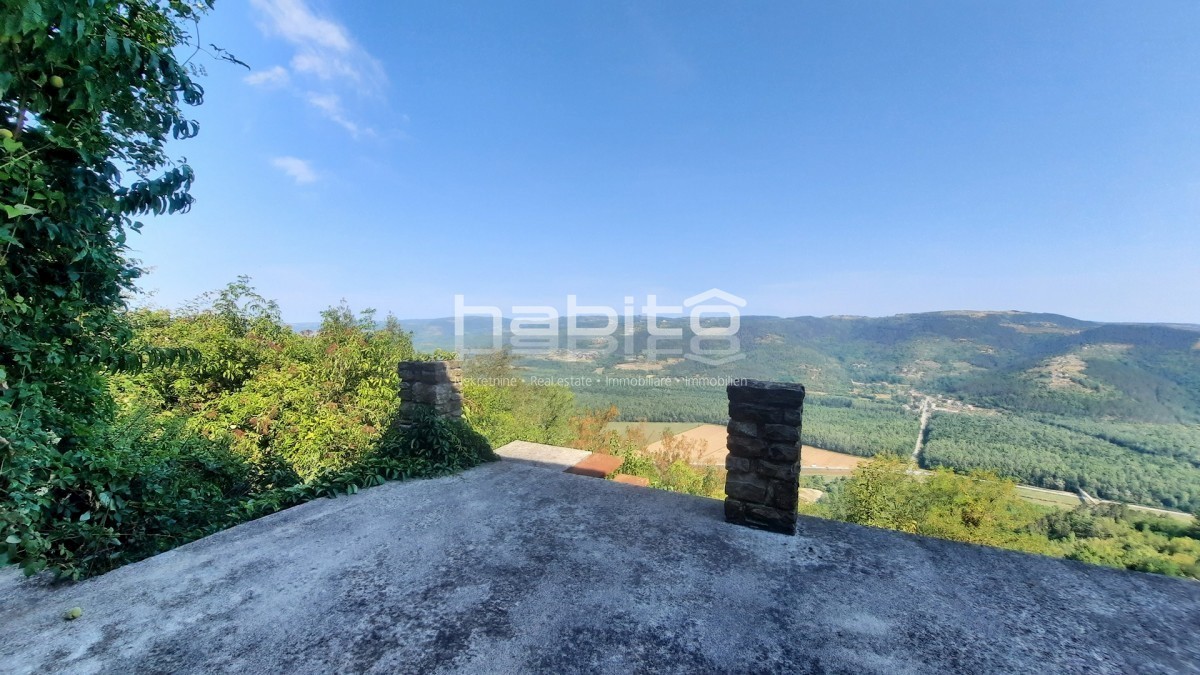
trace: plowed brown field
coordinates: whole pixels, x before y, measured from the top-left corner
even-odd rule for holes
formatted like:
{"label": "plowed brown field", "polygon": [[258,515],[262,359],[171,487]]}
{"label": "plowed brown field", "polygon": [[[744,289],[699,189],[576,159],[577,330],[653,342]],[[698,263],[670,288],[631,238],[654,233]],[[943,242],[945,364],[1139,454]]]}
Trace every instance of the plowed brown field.
{"label": "plowed brown field", "polygon": [[[676,435],[685,438],[703,442],[703,449],[692,458],[692,463],[699,465],[714,466],[724,466],[725,458],[727,454],[726,443],[726,427],[712,424],[702,424]],[[804,445],[801,451],[801,463],[802,469],[822,470],[832,472],[847,473],[868,459]],[[662,451],[662,441],[657,441],[647,446],[649,452]]]}

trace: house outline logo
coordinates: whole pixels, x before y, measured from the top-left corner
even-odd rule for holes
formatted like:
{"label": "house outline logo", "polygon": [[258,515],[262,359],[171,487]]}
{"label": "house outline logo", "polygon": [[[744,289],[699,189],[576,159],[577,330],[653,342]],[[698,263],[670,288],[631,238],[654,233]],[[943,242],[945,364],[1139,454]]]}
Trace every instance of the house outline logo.
{"label": "house outline logo", "polygon": [[[646,295],[647,302],[642,308],[651,342],[643,356],[651,362],[662,356],[678,356],[709,365],[721,365],[744,358],[737,334],[740,329],[741,309],[748,303],[744,298],[715,287],[684,299],[680,305],[658,305],[658,295]],[[488,305],[467,306],[464,295],[456,294],[454,298],[455,348],[461,357],[489,353],[507,348],[524,355],[543,355],[561,348],[559,322],[563,315],[553,306],[513,306],[506,337],[504,313],[500,307]],[[600,305],[580,306],[576,295],[567,295],[567,343],[580,338],[603,338],[606,344],[604,354],[617,351],[618,311],[614,308]],[[469,348],[465,345],[467,315],[482,315],[491,318],[491,347]],[[683,327],[658,326],[658,317],[665,315],[685,315],[692,335],[685,351],[684,346],[659,349],[654,346],[659,340],[686,341]],[[603,328],[577,326],[580,309],[607,318]],[[635,305],[633,296],[625,296],[625,337],[628,344],[631,340]],[[716,323],[702,320],[706,317],[725,317]]]}
{"label": "house outline logo", "polygon": [[[708,365],[722,365],[742,359],[746,356],[740,349],[740,341],[737,335],[740,328],[741,308],[746,307],[747,301],[743,298],[715,287],[683,300],[683,307],[689,309],[688,316],[692,336],[685,358]],[[724,326],[703,326],[702,317],[707,314],[720,314],[728,318],[728,324]],[[724,342],[725,349],[705,347],[705,342]],[[718,300],[723,304],[701,304],[711,300]]]}

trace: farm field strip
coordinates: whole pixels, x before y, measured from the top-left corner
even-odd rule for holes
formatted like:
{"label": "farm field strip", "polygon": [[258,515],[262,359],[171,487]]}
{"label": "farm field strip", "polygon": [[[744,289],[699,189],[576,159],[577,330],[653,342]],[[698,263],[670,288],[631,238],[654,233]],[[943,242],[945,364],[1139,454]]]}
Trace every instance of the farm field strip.
{"label": "farm field strip", "polygon": [[[724,466],[725,458],[728,453],[726,446],[727,429],[723,426],[712,424],[697,424],[684,431],[678,433],[674,427],[670,428],[677,436],[691,440],[703,442],[704,448],[697,456],[692,458],[692,463],[704,466]],[[801,468],[847,473],[868,459],[803,444],[801,451]],[[655,452],[662,450],[662,441],[655,441],[647,446],[647,451]]]}
{"label": "farm field strip", "polygon": [[622,433],[631,428],[644,427],[649,438],[659,438],[664,431],[669,431],[673,434],[681,434],[702,425],[696,422],[636,422],[616,421],[607,423],[605,430]]}
{"label": "farm field strip", "polygon": [[[615,422],[609,424],[609,428],[622,431],[632,426],[644,425],[650,437],[658,436],[665,430],[688,439],[702,441],[705,445],[699,456],[693,458],[691,463],[702,466],[723,466],[728,451],[725,446],[727,432],[726,427],[713,424],[667,423],[653,422],[634,423],[628,422]],[[847,476],[858,466],[871,459],[804,445],[801,451],[801,472],[808,475]],[[1018,484],[1017,491],[1020,497],[1033,503],[1060,508],[1072,508],[1082,503],[1079,496],[1074,493]],[[1192,516],[1186,513],[1128,503],[1128,509],[1167,516],[1186,522],[1191,520]],[[655,441],[645,448],[651,452],[661,450],[662,441]]]}

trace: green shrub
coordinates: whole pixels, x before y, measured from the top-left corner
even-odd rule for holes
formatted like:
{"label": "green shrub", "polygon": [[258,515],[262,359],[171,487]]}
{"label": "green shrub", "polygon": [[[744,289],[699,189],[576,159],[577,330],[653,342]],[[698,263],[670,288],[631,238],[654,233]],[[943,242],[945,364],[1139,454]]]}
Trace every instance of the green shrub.
{"label": "green shrub", "polygon": [[10,484],[8,499],[0,508],[0,522],[7,532],[4,549],[0,549],[0,563],[17,562],[30,574],[49,567],[59,575],[75,578],[98,573],[169,549],[225,527],[230,506],[258,489],[286,483],[293,475],[252,466],[225,445],[189,431],[182,420],[160,420],[146,410],[136,410],[120,416],[95,439],[104,452],[68,448],[44,453],[18,475],[6,471]]}
{"label": "green shrub", "polygon": [[425,462],[435,471],[443,470],[452,471],[468,468],[483,462],[498,459],[487,440],[463,420],[439,415],[431,407],[421,406],[413,416],[411,423],[405,426],[393,423],[380,442],[379,456],[394,459],[412,458]]}
{"label": "green shrub", "polygon": [[94,575],[155,554],[250,519],[259,517],[318,498],[349,494],[390,481],[443,476],[497,458],[486,440],[462,420],[442,417],[422,409],[407,429],[395,425],[366,456],[347,466],[323,471],[305,484],[280,458],[268,455],[255,464],[226,445],[189,430],[184,419],[163,418],[143,409],[121,415],[103,434],[104,453],[57,452],[33,465],[0,509],[0,521],[8,538],[0,549],[0,564],[16,562],[30,575],[48,568],[63,577],[76,578]]}

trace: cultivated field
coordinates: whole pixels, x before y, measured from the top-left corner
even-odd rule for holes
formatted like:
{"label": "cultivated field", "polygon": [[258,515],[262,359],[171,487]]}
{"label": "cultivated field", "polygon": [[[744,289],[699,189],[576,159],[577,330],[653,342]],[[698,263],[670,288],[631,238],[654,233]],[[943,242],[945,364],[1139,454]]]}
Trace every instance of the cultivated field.
{"label": "cultivated field", "polygon": [[1051,490],[1021,485],[1016,488],[1019,495],[1027,501],[1047,506],[1070,509],[1081,505],[1081,500],[1077,494],[1063,491]]}
{"label": "cultivated field", "polygon": [[[623,435],[628,428],[642,427],[648,438],[659,439],[664,431],[669,431],[673,434],[680,434],[700,426],[698,422],[630,422],[618,421],[608,423],[605,428]],[[721,445],[725,445],[723,439]]]}
{"label": "cultivated field", "polygon": [[[725,426],[710,424],[695,425],[680,432],[679,427],[687,425],[663,424],[658,425],[669,429],[677,436],[702,443],[702,450],[691,459],[694,464],[708,466],[723,466],[727,455],[726,442],[727,431]],[[805,445],[801,451],[801,467],[807,473],[828,473],[836,475],[846,474],[868,459]],[[651,452],[662,451],[662,440],[647,445],[647,450]],[[653,432],[654,437],[662,434],[661,429]]]}
{"label": "cultivated field", "polygon": [[837,475],[848,474],[861,463],[868,462],[870,458],[865,458],[804,445],[801,450],[801,468],[804,473]]}
{"label": "cultivated field", "polygon": [[[621,432],[632,426],[644,426],[648,438],[659,438],[664,430],[690,440],[701,442],[701,449],[692,460],[693,465],[724,467],[725,458],[728,453],[726,447],[727,427],[711,424],[644,422],[615,422],[609,424],[608,428]],[[801,449],[801,472],[808,475],[848,476],[856,467],[870,459],[805,445]],[[1065,509],[1074,508],[1081,503],[1078,495],[1068,492],[1018,485],[1017,492],[1022,499],[1041,505]],[[1193,517],[1189,514],[1129,504],[1131,509],[1169,516],[1189,523]],[[663,443],[659,440],[649,444],[646,448],[649,452],[661,451]]]}

